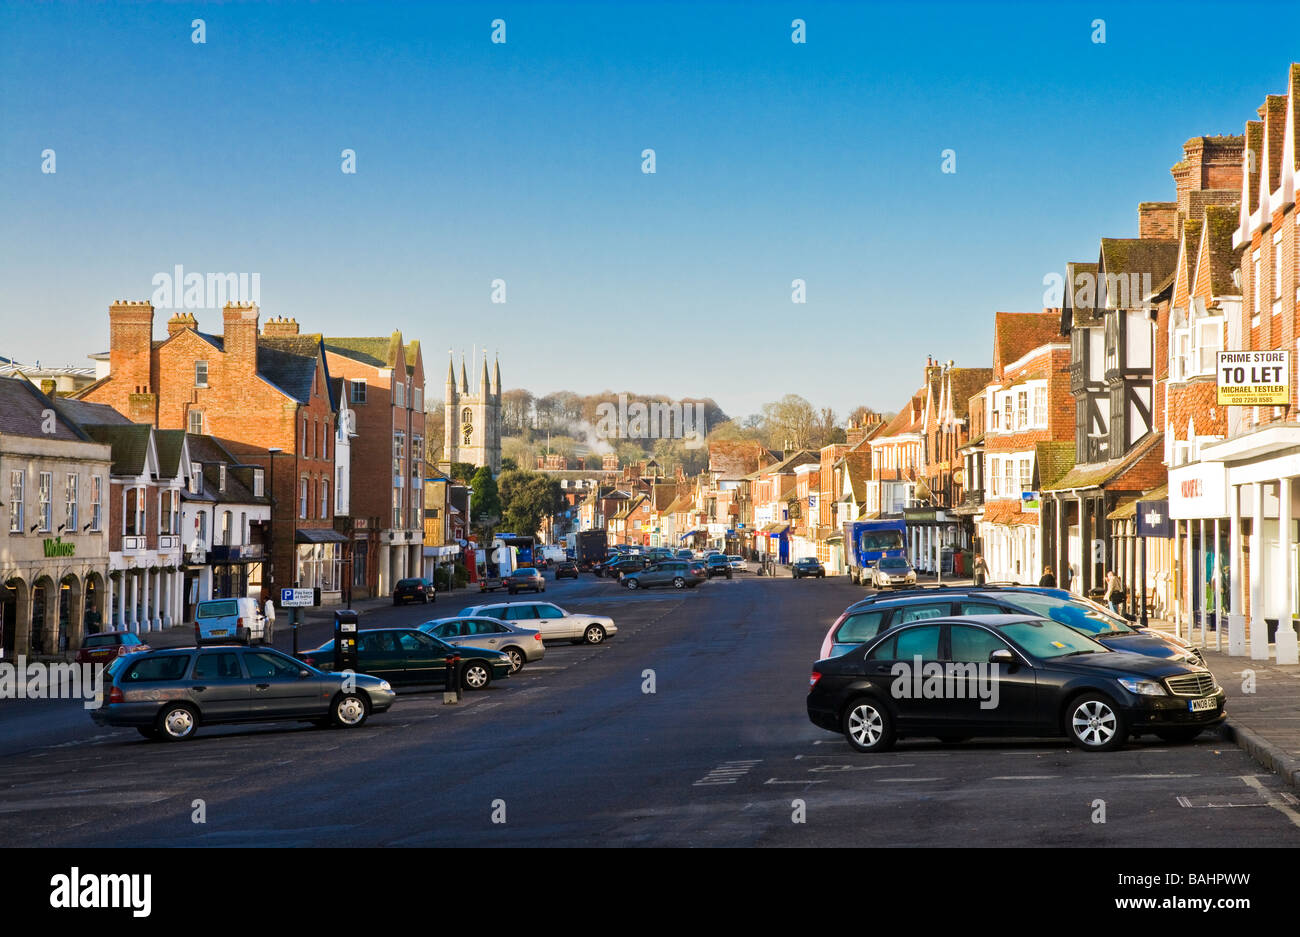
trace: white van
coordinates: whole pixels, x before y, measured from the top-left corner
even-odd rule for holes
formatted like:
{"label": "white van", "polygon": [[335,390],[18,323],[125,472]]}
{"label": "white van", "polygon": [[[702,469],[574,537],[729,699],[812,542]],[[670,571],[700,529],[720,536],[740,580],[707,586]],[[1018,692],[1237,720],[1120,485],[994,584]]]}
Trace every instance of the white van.
{"label": "white van", "polygon": [[255,598],[222,598],[199,602],[195,610],[195,636],[197,644],[216,643],[268,644],[272,639],[272,626],[268,624]]}

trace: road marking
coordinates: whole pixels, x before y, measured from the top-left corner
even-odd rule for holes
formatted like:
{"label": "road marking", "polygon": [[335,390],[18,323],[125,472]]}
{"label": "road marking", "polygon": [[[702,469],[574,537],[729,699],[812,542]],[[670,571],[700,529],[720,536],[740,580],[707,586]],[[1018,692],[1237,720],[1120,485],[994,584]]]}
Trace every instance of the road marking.
{"label": "road marking", "polygon": [[1200,776],[1196,774],[1158,773],[1148,773],[1146,774],[1120,774],[1108,776],[1117,779],[1151,779],[1174,778],[1192,778]]}
{"label": "road marking", "polygon": [[719,784],[732,784],[750,772],[757,765],[761,763],[761,758],[751,760],[734,760],[721,763],[702,778],[693,782],[693,786],[707,786]]}
{"label": "road marking", "polygon": [[1254,776],[1240,776],[1241,781],[1256,791],[1268,801],[1268,805],[1282,813],[1296,826],[1300,828],[1300,812],[1298,812],[1282,798],[1277,796],[1274,792],[1267,788]]}
{"label": "road marking", "polygon": [[856,771],[866,771],[893,768],[907,768],[914,767],[914,764],[888,764],[866,765],[843,765],[829,764],[807,769],[811,772]]}
{"label": "road marking", "polygon": [[988,779],[989,780],[1039,780],[1056,779],[1060,777],[1056,775],[1029,775],[1025,776],[995,776]]}
{"label": "road marking", "polygon": [[926,778],[878,778],[875,783],[900,783],[921,782],[942,781],[947,779],[942,777],[930,777]]}
{"label": "road marking", "polygon": [[797,784],[804,785],[820,783],[827,783],[827,779],[812,779],[786,780],[774,778],[770,778],[763,783],[766,785],[791,784]]}

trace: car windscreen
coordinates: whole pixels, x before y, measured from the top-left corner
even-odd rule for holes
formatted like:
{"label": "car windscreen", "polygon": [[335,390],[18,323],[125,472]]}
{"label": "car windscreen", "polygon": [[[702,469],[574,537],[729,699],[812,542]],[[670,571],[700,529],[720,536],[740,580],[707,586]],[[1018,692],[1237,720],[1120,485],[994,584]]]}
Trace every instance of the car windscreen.
{"label": "car windscreen", "polygon": [[1003,597],[1006,602],[1028,613],[1042,616],[1092,635],[1109,636],[1136,633],[1127,623],[1105,611],[1101,607],[1079,599],[1068,599],[1032,592],[1007,593]]}
{"label": "car windscreen", "polygon": [[1077,630],[1054,621],[1038,620],[1004,625],[999,629],[1002,634],[1012,640],[1030,654],[1041,659],[1050,659],[1064,657],[1075,654],[1108,653],[1106,648]]}
{"label": "car windscreen", "polygon": [[908,563],[904,560],[900,558],[893,558],[888,557],[880,559],[877,565],[882,569],[897,569],[904,570],[908,568]]}
{"label": "car windscreen", "polygon": [[902,532],[895,529],[885,529],[887,530],[864,531],[860,533],[858,540],[859,549],[865,552],[878,552],[888,550],[898,550],[903,548]]}

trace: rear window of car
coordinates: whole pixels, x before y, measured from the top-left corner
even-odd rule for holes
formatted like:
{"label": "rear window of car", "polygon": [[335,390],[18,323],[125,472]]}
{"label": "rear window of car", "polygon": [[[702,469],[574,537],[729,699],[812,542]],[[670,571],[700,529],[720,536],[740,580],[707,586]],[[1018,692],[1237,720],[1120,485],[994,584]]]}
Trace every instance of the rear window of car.
{"label": "rear window of car", "polygon": [[877,610],[852,614],[847,617],[837,630],[835,638],[837,643],[864,643],[875,637],[879,632],[880,626],[886,614],[886,610]]}
{"label": "rear window of car", "polygon": [[398,583],[398,587],[413,587],[421,583],[421,580],[417,579],[401,579]]}
{"label": "rear window of car", "polygon": [[86,638],[82,647],[89,648],[116,646],[119,642],[119,636],[115,635],[93,635]]}
{"label": "rear window of car", "polygon": [[145,656],[131,661],[130,666],[122,671],[121,682],[125,683],[181,680],[191,661],[191,656],[184,654],[172,654],[163,656]]}
{"label": "rear window of car", "polygon": [[196,618],[212,618],[233,616],[237,615],[237,602],[233,600],[210,602],[201,602],[198,606],[196,613]]}

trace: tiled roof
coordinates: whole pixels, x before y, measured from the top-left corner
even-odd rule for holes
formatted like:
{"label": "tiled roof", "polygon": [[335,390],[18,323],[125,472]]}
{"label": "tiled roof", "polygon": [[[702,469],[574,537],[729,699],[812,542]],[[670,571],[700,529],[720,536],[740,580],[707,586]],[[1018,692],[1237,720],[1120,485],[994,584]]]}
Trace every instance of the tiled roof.
{"label": "tiled roof", "polygon": [[406,366],[412,366],[418,353],[418,342],[413,341],[403,345],[400,331],[394,331],[390,337],[359,337],[325,338],[324,343],[326,350],[378,368],[394,368],[400,353]]}
{"label": "tiled roof", "polygon": [[[86,441],[87,437],[53,400],[23,378],[0,378],[0,435],[8,434],[18,436],[65,440]],[[54,408],[56,415],[53,433],[43,432],[44,410]]]}
{"label": "tiled roof", "polygon": [[1178,273],[1183,279],[1186,289],[1190,292],[1193,287],[1203,224],[1201,219],[1189,218],[1184,223],[1182,231],[1182,240]]}
{"label": "tiled roof", "polygon": [[131,420],[107,404],[98,404],[67,397],[52,397],[51,399],[54,409],[71,421],[80,424],[130,424]]}
{"label": "tiled roof", "polygon": [[1084,326],[1096,322],[1096,312],[1097,292],[1096,281],[1098,266],[1096,262],[1071,262],[1066,264],[1067,280],[1065,288],[1065,306],[1063,310],[1063,320],[1067,320],[1072,326]]}
{"label": "tiled roof", "polygon": [[1259,194],[1259,182],[1262,169],[1262,153],[1264,125],[1262,121],[1248,121],[1245,128],[1246,146],[1247,151],[1254,154],[1254,171],[1248,174],[1248,202],[1244,209],[1248,214],[1254,211],[1258,204]]}
{"label": "tiled roof", "polygon": [[1059,491],[1105,487],[1109,486],[1119,490],[1125,490],[1120,486],[1111,483],[1121,482],[1125,473],[1163,441],[1163,433],[1151,433],[1121,458],[1105,463],[1089,465],[1076,465],[1055,483],[1040,485],[1041,490],[1054,490]]}
{"label": "tiled roof", "polygon": [[763,446],[759,442],[751,440],[710,440],[708,444],[709,452],[708,470],[722,478],[729,480],[743,478],[750,475],[760,468]]}
{"label": "tiled roof", "polygon": [[86,433],[96,441],[110,445],[112,450],[112,461],[111,474],[118,476],[137,476],[143,474],[146,468],[150,437],[153,430],[150,425],[129,423],[127,424],[110,424],[88,425],[83,427]]}
{"label": "tiled roof", "polygon": [[1238,223],[1238,211],[1236,207],[1209,206],[1206,210],[1204,235],[1209,251],[1211,292],[1216,296],[1227,296],[1242,295],[1242,290],[1233,281],[1233,273],[1238,267],[1243,248],[1232,248],[1232,239]]}
{"label": "tiled roof", "polygon": [[[1151,284],[1155,286],[1164,283],[1173,271],[1177,262],[1178,244],[1177,239],[1136,238],[1101,238],[1099,265],[1098,292],[1104,292],[1107,275],[1128,274],[1149,275]],[[1119,296],[1106,296],[1109,308],[1117,308],[1120,301],[1125,298],[1122,292]],[[1134,307],[1147,297],[1128,295],[1128,307]]]}
{"label": "tiled roof", "polygon": [[1047,487],[1057,482],[1075,466],[1075,444],[1073,440],[1042,441],[1035,444],[1035,462],[1039,478],[1039,488]]}
{"label": "tiled roof", "polygon": [[155,441],[158,457],[159,467],[158,471],[161,478],[176,478],[180,472],[180,457],[185,444],[186,433],[182,430],[155,430]]}
{"label": "tiled roof", "polygon": [[953,413],[959,419],[966,419],[969,414],[969,400],[993,379],[993,368],[952,368],[949,373],[952,399],[951,406]]}
{"label": "tiled roof", "polygon": [[301,403],[309,402],[322,342],[321,335],[281,336],[260,336],[258,340],[257,357],[257,370],[260,375],[289,396]]}
{"label": "tiled roof", "polygon": [[[1062,340],[1060,315],[1054,312],[1024,313],[996,312],[994,326],[994,368],[1000,373],[1008,365],[1035,349],[1043,345]],[[971,390],[969,397],[978,392],[978,387]]]}
{"label": "tiled roof", "polygon": [[1039,516],[1037,512],[1023,512],[1021,502],[1014,502],[1005,500],[985,502],[982,522],[1007,526],[1037,526],[1039,522]]}

